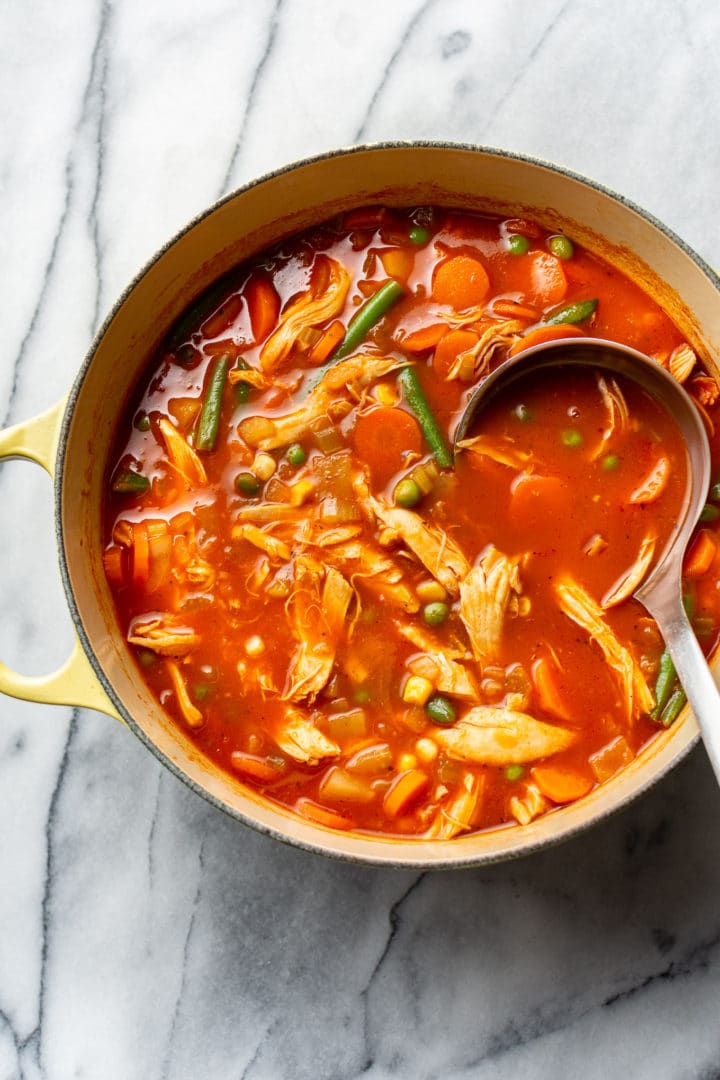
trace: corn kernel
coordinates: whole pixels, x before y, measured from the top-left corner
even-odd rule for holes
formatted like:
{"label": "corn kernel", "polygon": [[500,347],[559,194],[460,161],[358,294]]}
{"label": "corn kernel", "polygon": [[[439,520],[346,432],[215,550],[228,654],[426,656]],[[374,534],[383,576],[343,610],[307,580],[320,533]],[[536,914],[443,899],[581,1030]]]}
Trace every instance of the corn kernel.
{"label": "corn kernel", "polygon": [[252,657],[256,657],[262,654],[265,650],[265,644],[262,638],[258,635],[252,635],[245,643],[245,651],[248,656]]}
{"label": "corn kernel", "polygon": [[398,760],[398,771],[405,771],[413,769],[417,766],[417,758],[412,753],[402,753]]}
{"label": "corn kernel", "polygon": [[422,676],[416,675],[411,675],[407,680],[403,689],[402,698],[405,703],[424,706],[432,694],[434,689],[432,682]]}
{"label": "corn kernel", "polygon": [[430,580],[419,583],[416,587],[416,594],[419,600],[424,604],[436,602],[445,602],[447,599],[447,593],[443,586],[438,582],[433,580]]}
{"label": "corn kernel", "polygon": [[385,383],[380,383],[375,387],[374,396],[379,403],[386,406],[393,406],[397,404],[399,399],[397,393],[393,387]]}
{"label": "corn kernel", "polygon": [[429,764],[433,762],[438,755],[439,751],[438,745],[430,738],[425,737],[418,740],[415,745],[415,752],[420,761],[425,764]]}
{"label": "corn kernel", "polygon": [[257,478],[261,481],[267,481],[275,472],[277,468],[277,462],[273,456],[263,451],[259,451],[255,456],[252,466],[252,471]]}
{"label": "corn kernel", "polygon": [[314,490],[315,486],[313,481],[309,479],[302,479],[293,484],[290,489],[290,505],[297,507],[302,506],[312,494]]}

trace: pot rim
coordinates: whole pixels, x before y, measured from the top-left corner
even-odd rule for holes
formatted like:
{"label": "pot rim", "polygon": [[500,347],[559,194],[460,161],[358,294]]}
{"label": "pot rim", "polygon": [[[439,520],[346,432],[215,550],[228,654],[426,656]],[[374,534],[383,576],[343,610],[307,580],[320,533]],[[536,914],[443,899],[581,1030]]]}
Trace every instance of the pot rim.
{"label": "pot rim", "polygon": [[[576,182],[615,201],[653,226],[690,259],[720,294],[720,277],[699,254],[662,221],[630,199],[601,183],[569,168],[532,155],[479,144],[437,140],[389,140],[348,146],[301,158],[269,171],[222,196],[196,214],[147,259],[114,301],[88,348],[67,396],[58,439],[54,480],[54,524],[61,578],[72,620],[86,657],[105,692],[125,724],[162,765],[192,790],[215,808],[256,831],[299,849],[341,861],[389,869],[440,870],[468,869],[530,855],[570,839],[616,814],[657,783],[687,756],[700,739],[698,731],[661,767],[653,772],[647,780],[589,819],[573,824],[556,834],[497,853],[479,851],[453,855],[453,843],[447,843],[447,857],[423,857],[423,841],[417,841],[418,856],[399,859],[392,857],[392,838],[358,836],[369,843],[377,843],[378,853],[360,854],[342,851],[290,835],[229,805],[207,790],[167,756],[138,724],[115,692],[86,632],[74,594],[65,552],[62,523],[62,500],[66,446],[78,398],[88,370],[110,325],[136,286],[165,254],[183,237],[225,204],[260,185],[297,169],[343,156],[391,150],[436,150],[461,151],[514,161],[542,168]],[[318,837],[325,831],[318,827]]]}

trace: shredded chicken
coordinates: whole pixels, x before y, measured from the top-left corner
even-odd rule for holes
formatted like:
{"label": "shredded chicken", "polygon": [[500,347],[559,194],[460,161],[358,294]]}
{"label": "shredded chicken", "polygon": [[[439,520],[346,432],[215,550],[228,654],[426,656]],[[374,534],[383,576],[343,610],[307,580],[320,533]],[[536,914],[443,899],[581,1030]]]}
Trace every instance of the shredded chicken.
{"label": "shredded chicken", "polygon": [[310,765],[316,765],[325,758],[337,756],[340,752],[340,746],[330,739],[317,728],[311,719],[297,709],[288,709],[288,720],[276,735],[275,740],[280,749],[295,761]]}
{"label": "shredded chicken", "polygon": [[628,501],[632,504],[646,504],[655,501],[663,492],[667,484],[671,470],[669,459],[663,455],[658,460],[649,473],[633,492],[629,496]]}
{"label": "shredded chicken", "polygon": [[574,732],[539,721],[525,713],[511,710],[501,706],[496,707],[480,705],[471,709],[450,728],[444,728],[434,733],[433,737],[450,758],[481,764],[500,766],[523,764],[553,755],[571,746],[578,738]]}
{"label": "shredded chicken", "polygon": [[290,664],[287,687],[283,696],[286,700],[299,701],[305,698],[313,700],[330,678],[335,659],[336,649],[342,634],[346,615],[353,593],[352,587],[337,570],[330,566],[325,573],[320,564],[308,556],[300,554],[295,561],[295,587],[290,599],[295,634],[300,642]]}
{"label": "shredded chicken", "polygon": [[526,783],[522,794],[514,796],[510,799],[509,804],[510,811],[518,823],[524,826],[529,824],[533,819],[544,813],[550,808],[551,804],[534,783]]}
{"label": "shredded chicken", "polygon": [[456,597],[459,591],[459,583],[471,569],[461,550],[445,532],[435,525],[430,525],[412,510],[391,506],[370,496],[367,501],[377,519],[398,538],[402,540],[435,579],[439,581],[451,596]]}
{"label": "shredded chicken", "polygon": [[161,417],[157,422],[170,462],[191,486],[204,486],[207,482],[207,476],[200,457],[174,425],[166,417]]}
{"label": "shredded chicken", "polygon": [[420,604],[414,592],[405,582],[403,572],[391,558],[374,544],[369,541],[357,538],[346,542],[336,544],[323,551],[322,558],[325,563],[335,567],[348,576],[353,583],[359,578],[372,592],[381,595],[388,601],[408,613],[413,613],[419,610]]}
{"label": "shredded chicken", "polygon": [[555,590],[562,611],[578,625],[587,631],[591,639],[598,644],[608,664],[615,673],[622,689],[627,714],[630,718],[638,712],[650,712],[654,704],[654,697],[646,682],[642,671],[632,655],[619,641],[604,619],[602,610],[580,585],[570,579],[555,584]]}
{"label": "shredded chicken", "polygon": [[[301,439],[310,429],[314,422],[325,416],[339,394],[359,395],[366,388],[379,379],[408,362],[403,358],[363,355],[349,357],[334,364],[325,374],[321,380],[310,392],[301,406],[282,416],[273,417],[267,421],[267,434],[263,433],[259,439],[245,439],[260,450],[271,450]],[[240,433],[245,437],[241,423]]]}
{"label": "shredded chicken", "polygon": [[460,582],[460,616],[467,630],[475,658],[479,663],[486,663],[498,658],[506,613],[513,594],[517,597],[522,591],[518,568],[519,558],[510,558],[490,545],[477,564]]}
{"label": "shredded chicken", "polygon": [[473,438],[462,440],[457,444],[457,449],[469,452],[478,456],[487,458],[501,464],[517,469],[524,469],[530,461],[532,456],[529,452],[521,449],[516,445],[514,440],[505,438],[500,442],[486,435],[480,435]]}
{"label": "shredded chicken", "polygon": [[591,460],[596,460],[604,453],[609,442],[612,437],[623,433],[627,428],[629,420],[629,410],[623,394],[616,380],[612,377],[608,379],[598,373],[597,381],[608,415],[608,423],[602,434],[600,443],[591,456]]}
{"label": "shredded chicken", "polygon": [[457,379],[467,382],[477,379],[488,370],[493,353],[499,348],[508,348],[525,329],[525,323],[513,320],[508,320],[500,323],[492,322],[483,329],[476,344],[458,355],[450,368],[446,377],[447,382]]}
{"label": "shredded chicken", "polygon": [[636,560],[604,596],[601,602],[601,608],[607,609],[620,603],[627,599],[642,582],[652,562],[655,553],[656,537],[648,536],[643,540]]}
{"label": "shredded chicken", "polygon": [[231,535],[233,540],[245,540],[271,557],[286,562],[291,559],[291,552],[288,545],[265,530],[261,529],[250,523],[234,525]]}
{"label": "shredded chicken", "polygon": [[429,839],[449,839],[471,828],[485,787],[485,775],[476,775],[470,772],[465,772],[459,790],[445,805],[439,808],[425,836]]}
{"label": "shredded chicken", "polygon": [[667,365],[670,372],[679,383],[684,383],[688,378],[692,372],[697,362],[697,357],[694,351],[687,343],[684,343],[675,348],[668,358]]}
{"label": "shredded chicken", "polygon": [[132,620],[127,639],[130,644],[147,648],[161,655],[173,657],[183,656],[190,652],[199,644],[200,638],[194,629],[183,624],[177,617],[169,613],[155,613],[139,616]]}
{"label": "shredded chicken", "polygon": [[350,274],[337,260],[329,259],[329,282],[323,293],[316,298],[311,291],[307,291],[293,303],[281,314],[278,325],[264,344],[260,354],[260,364],[264,373],[274,373],[288,356],[303,330],[317,326],[339,314],[344,306],[350,283]]}
{"label": "shredded chicken", "polygon": [[166,666],[170,675],[180,711],[190,727],[196,728],[201,726],[204,721],[202,713],[193,703],[190,698],[185,679],[177,663],[172,660],[166,660]]}

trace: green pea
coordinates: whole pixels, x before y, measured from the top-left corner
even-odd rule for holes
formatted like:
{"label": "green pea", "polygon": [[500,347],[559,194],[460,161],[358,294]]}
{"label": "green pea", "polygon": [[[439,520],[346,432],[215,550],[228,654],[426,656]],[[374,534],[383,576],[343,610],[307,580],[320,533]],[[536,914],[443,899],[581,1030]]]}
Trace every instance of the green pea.
{"label": "green pea", "polygon": [[710,488],[708,497],[710,501],[720,503],[720,479],[719,481],[714,482]]}
{"label": "green pea", "polygon": [[619,466],[619,457],[614,454],[607,454],[602,460],[602,468],[607,471],[613,471]]}
{"label": "green pea", "polygon": [[211,687],[208,683],[202,682],[196,684],[193,689],[195,701],[202,702],[208,697],[211,692]]}
{"label": "green pea", "polygon": [[150,649],[140,647],[137,650],[136,654],[139,664],[144,668],[148,668],[154,665],[157,660],[157,655]]}
{"label": "green pea", "polygon": [[137,430],[144,432],[150,429],[151,424],[149,416],[143,411],[136,416],[134,427],[135,426]]}
{"label": "green pea", "polygon": [[549,238],[548,245],[550,252],[558,258],[564,260],[568,260],[572,258],[574,254],[574,247],[570,239],[563,235],[556,235]]}
{"label": "green pea", "polygon": [[290,464],[295,467],[301,466],[305,463],[307,456],[305,451],[302,445],[298,443],[293,443],[288,447],[287,454],[287,459]]}
{"label": "green pea", "polygon": [[411,242],[417,246],[421,246],[427,243],[430,238],[430,234],[428,230],[420,226],[415,225],[410,231],[408,235]]}
{"label": "green pea", "polygon": [[450,613],[450,608],[445,602],[430,602],[423,608],[423,616],[427,624],[431,626],[435,626],[440,625],[445,622]]}
{"label": "green pea", "polygon": [[448,726],[454,723],[456,719],[456,710],[452,703],[446,698],[438,694],[434,694],[427,702],[425,706],[426,711],[431,720],[436,724],[443,726]]}
{"label": "green pea", "polygon": [[371,701],[371,693],[368,687],[362,686],[355,691],[353,697],[356,704],[361,705],[368,705]]}
{"label": "green pea", "polygon": [[562,441],[565,446],[572,448],[579,447],[583,442],[583,437],[580,431],[576,429],[567,429],[562,434]]}
{"label": "green pea", "polygon": [[706,503],[700,514],[699,520],[702,522],[709,522],[716,521],[720,515],[720,509],[710,503]]}
{"label": "green pea", "polygon": [[192,364],[197,358],[197,350],[190,344],[185,344],[176,350],[175,355],[176,362],[184,366]]}
{"label": "green pea", "polygon": [[261,488],[260,480],[251,472],[243,472],[238,474],[235,480],[235,486],[237,491],[241,494],[247,497],[254,497],[260,492]]}
{"label": "green pea", "polygon": [[526,423],[530,422],[532,419],[532,412],[525,404],[519,404],[514,410],[514,414],[521,422]]}
{"label": "green pea", "polygon": [[514,782],[520,779],[524,774],[524,768],[520,765],[511,765],[506,768],[504,773],[507,780]]}
{"label": "green pea", "polygon": [[408,476],[399,481],[394,490],[394,500],[397,505],[408,508],[414,507],[422,500],[422,491],[418,484]]}
{"label": "green pea", "polygon": [[528,252],[530,246],[528,238],[521,234],[513,234],[508,237],[507,243],[509,252],[514,255],[520,256]]}

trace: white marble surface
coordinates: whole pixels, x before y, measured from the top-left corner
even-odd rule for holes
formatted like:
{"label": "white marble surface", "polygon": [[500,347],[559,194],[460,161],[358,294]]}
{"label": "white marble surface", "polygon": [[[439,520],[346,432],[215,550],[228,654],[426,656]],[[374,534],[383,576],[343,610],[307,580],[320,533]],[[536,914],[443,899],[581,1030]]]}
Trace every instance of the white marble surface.
{"label": "white marble surface", "polygon": [[[0,704],[0,1080],[146,1080],[422,1078],[709,1080],[720,1076],[720,798],[701,750],[631,809],[580,839],[522,862],[461,874],[422,875],[368,870],[305,855],[258,836],[217,813],[163,770],[121,726],[97,714],[3,700]],[[594,176],[655,212],[712,262],[720,244],[720,67],[720,8],[703,0],[482,0],[365,0],[362,5],[305,0],[69,0],[8,0],[0,6],[0,279],[0,424],[16,422],[55,402],[67,388],[98,323],[122,285],[169,234],[223,191],[292,159],[356,141],[417,137],[473,141],[537,154]],[[55,566],[49,484],[36,468],[13,462],[0,469],[0,657],[25,672],[45,671],[63,660],[72,637]]]}

